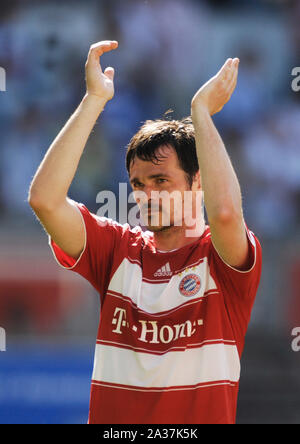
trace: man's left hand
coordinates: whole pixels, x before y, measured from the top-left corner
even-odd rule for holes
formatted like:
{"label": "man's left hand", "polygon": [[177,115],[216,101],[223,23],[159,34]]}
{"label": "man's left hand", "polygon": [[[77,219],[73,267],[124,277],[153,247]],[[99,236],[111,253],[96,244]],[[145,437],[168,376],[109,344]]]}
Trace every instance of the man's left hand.
{"label": "man's left hand", "polygon": [[217,74],[213,77],[199,89],[193,98],[191,105],[193,110],[205,107],[211,116],[219,112],[230,99],[235,89],[237,83],[239,60],[238,58],[233,59],[229,58]]}

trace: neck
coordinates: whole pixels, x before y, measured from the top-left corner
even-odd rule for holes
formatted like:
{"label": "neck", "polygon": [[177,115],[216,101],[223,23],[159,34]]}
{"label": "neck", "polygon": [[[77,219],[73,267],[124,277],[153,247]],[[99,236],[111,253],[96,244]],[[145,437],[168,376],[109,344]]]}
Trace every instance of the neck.
{"label": "neck", "polygon": [[185,246],[194,242],[201,237],[206,228],[205,221],[203,217],[198,223],[191,227],[181,226],[172,226],[167,229],[160,231],[154,233],[154,240],[156,249],[163,251],[169,251],[181,248]]}

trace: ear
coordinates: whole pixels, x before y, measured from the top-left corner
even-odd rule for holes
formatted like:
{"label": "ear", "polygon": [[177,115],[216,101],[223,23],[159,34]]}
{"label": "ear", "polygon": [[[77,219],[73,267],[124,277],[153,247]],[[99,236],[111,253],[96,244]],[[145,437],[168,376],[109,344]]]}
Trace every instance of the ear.
{"label": "ear", "polygon": [[195,174],[193,182],[192,188],[196,190],[202,190],[201,181],[200,171],[198,170],[199,171]]}

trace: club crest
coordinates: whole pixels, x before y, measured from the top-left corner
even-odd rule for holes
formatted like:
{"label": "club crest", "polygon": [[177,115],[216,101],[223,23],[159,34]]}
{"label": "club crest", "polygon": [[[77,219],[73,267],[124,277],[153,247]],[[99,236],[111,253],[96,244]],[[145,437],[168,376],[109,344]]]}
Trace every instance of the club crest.
{"label": "club crest", "polygon": [[201,281],[199,276],[195,274],[189,274],[182,278],[179,285],[179,290],[182,295],[186,297],[190,297],[195,295],[196,294],[197,294],[201,287]]}

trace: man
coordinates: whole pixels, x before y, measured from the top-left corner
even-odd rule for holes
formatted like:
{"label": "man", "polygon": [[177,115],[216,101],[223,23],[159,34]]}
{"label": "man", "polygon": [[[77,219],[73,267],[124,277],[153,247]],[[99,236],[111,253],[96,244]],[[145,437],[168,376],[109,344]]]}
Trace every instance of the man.
{"label": "man", "polygon": [[[98,58],[104,53],[118,47],[116,41],[103,41],[91,46],[86,63],[86,78],[87,92],[78,108],[50,147],[33,180],[28,200],[49,235],[52,251],[61,265],[84,276],[100,292],[101,310],[92,381],[89,423],[141,423],[182,424],[235,423],[241,357],[244,339],[261,273],[261,248],[257,239],[244,223],[240,187],[226,150],[211,118],[228,101],[236,86],[239,59],[228,59],[219,72],[197,92],[191,103],[191,121],[147,121],[129,143],[126,163],[134,193],[148,230],[144,231],[139,227],[132,228],[91,214],[85,206],[68,199],[67,194],[89,135],[101,111],[114,94],[114,69],[109,67],[102,71]],[[190,204],[186,212],[179,212],[179,203],[171,200],[169,208],[161,204],[156,193],[179,193],[184,204],[189,197]],[[203,212],[196,211],[198,192],[203,193],[209,226],[205,225]],[[162,219],[166,215],[170,218],[167,224]]]}

